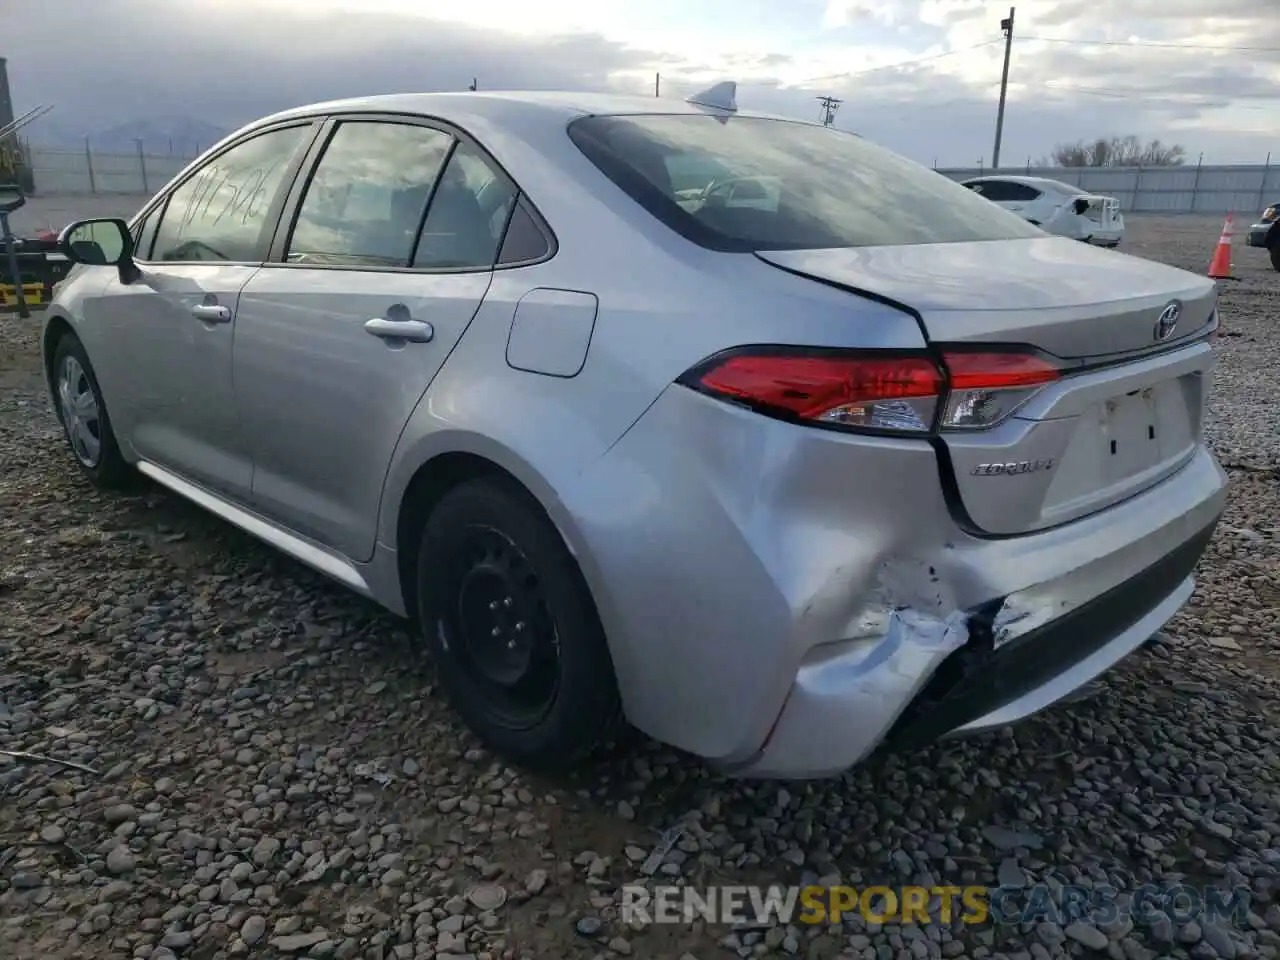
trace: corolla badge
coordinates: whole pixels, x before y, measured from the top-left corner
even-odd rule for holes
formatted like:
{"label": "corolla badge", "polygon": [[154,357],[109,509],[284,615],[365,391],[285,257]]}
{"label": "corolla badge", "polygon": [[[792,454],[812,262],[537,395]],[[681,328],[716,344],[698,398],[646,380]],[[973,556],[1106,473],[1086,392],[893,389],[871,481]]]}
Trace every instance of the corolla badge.
{"label": "corolla badge", "polygon": [[980,463],[971,470],[971,476],[1013,476],[1050,470],[1054,467],[1055,462],[1053,458],[1043,458],[1041,459],[987,463]]}
{"label": "corolla badge", "polygon": [[1180,318],[1182,307],[1178,301],[1171,301],[1162,311],[1155,326],[1154,333],[1156,341],[1164,341],[1169,339],[1175,331]]}

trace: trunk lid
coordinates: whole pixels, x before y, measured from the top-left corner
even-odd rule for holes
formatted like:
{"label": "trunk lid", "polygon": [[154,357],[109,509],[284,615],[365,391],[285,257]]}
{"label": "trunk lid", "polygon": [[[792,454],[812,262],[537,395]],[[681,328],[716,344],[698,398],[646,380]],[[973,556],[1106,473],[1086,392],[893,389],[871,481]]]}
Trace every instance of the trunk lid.
{"label": "trunk lid", "polygon": [[1066,359],[1103,358],[1157,346],[1154,328],[1162,310],[1173,300],[1180,301],[1182,310],[1172,342],[1202,332],[1217,302],[1214,282],[1174,267],[1113,251],[1104,251],[1060,236],[1017,240],[791,251],[760,251],[757,256],[773,265],[853,290],[891,299],[919,315],[930,341],[1026,343]]}
{"label": "trunk lid", "polygon": [[[967,520],[979,530],[1000,535],[1030,532],[1089,515],[1156,484],[1188,461],[1201,441],[1204,404],[1212,351],[1200,338],[1215,318],[1216,289],[1212,281],[1172,267],[1056,237],[1023,240],[801,251],[761,251],[756,256],[772,265],[858,292],[893,301],[918,316],[931,343],[1030,345],[1080,368],[1041,389],[1010,418],[989,430],[944,432],[945,460]],[[1160,337],[1162,316],[1173,303],[1180,312],[1173,332]]]}

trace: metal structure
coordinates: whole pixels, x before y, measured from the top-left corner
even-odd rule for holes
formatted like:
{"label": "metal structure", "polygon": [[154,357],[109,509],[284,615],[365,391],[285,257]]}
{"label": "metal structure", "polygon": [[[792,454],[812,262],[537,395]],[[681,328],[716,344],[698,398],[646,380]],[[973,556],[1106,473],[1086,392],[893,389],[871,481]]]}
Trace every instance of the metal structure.
{"label": "metal structure", "polygon": [[822,121],[824,126],[831,126],[842,100],[828,95],[829,96],[821,96],[816,98],[821,105],[823,113],[823,119]]}
{"label": "metal structure", "polygon": [[9,223],[9,214],[25,205],[25,196],[19,183],[0,185],[0,234],[3,238],[8,269],[12,280],[19,314],[24,319],[30,317],[30,311],[26,300],[23,281],[17,255],[17,240],[12,234]]}
{"label": "metal structure", "polygon": [[13,121],[13,109],[7,71],[7,60],[0,56],[0,127],[5,126]]}
{"label": "metal structure", "polygon": [[[33,179],[22,143],[17,135],[18,131],[47,114],[53,109],[52,105],[38,106],[15,120],[7,115],[12,112],[4,105],[5,117],[7,121],[0,125],[0,183],[13,182],[24,186],[28,191],[34,188]],[[7,97],[7,88],[0,92]]]}

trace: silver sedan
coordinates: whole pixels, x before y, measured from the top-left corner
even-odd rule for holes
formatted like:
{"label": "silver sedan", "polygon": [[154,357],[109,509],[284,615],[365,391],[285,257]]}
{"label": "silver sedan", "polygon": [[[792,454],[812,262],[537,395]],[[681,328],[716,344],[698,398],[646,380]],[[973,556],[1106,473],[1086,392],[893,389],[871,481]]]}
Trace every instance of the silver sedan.
{"label": "silver sedan", "polygon": [[75,222],[59,240],[75,267],[48,312],[43,340],[50,390],[76,460],[94,484],[113,487],[144,475],[417,624],[461,718],[497,752],[534,767],[572,765],[629,724],[740,776],[811,777],[842,771],[882,744],[901,747],[1011,723],[1071,694],[1142,644],[1189,599],[1194,568],[1224,505],[1225,478],[1201,438],[1217,314],[1214,284],[1187,272],[1050,236],[949,180],[847,132],[739,111],[723,86],[689,103],[572,94],[470,93],[384,96],[321,104],[271,116],[240,130],[184,170],[132,219]]}

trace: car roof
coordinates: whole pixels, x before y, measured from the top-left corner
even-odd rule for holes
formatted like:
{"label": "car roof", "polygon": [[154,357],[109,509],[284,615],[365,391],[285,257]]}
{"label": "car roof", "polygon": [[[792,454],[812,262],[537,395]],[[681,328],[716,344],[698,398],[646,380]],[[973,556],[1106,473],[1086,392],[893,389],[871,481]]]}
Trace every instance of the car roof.
{"label": "car roof", "polygon": [[1048,178],[1019,175],[1002,175],[995,174],[970,178],[961,182],[966,184],[992,181],[1017,183],[1042,189],[1060,190],[1065,187],[1073,192],[1077,192],[1081,189],[1074,185]]}
{"label": "car roof", "polygon": [[[542,121],[555,124],[565,124],[579,117],[597,115],[724,115],[723,111],[694,105],[682,100],[609,94],[559,91],[454,91],[392,94],[350,98],[309,104],[264,117],[246,126],[243,130],[290,119],[329,113],[394,113],[435,117],[466,127],[468,121]],[[775,120],[812,125],[817,123],[757,112],[737,110],[731,116]]]}

